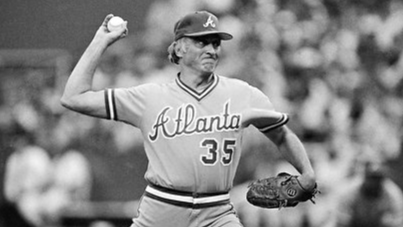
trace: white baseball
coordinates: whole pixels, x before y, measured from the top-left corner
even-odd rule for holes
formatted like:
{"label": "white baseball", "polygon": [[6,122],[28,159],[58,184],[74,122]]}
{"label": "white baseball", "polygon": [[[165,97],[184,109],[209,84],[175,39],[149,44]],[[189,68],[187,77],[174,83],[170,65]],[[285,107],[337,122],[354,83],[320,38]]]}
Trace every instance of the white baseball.
{"label": "white baseball", "polygon": [[115,16],[111,18],[108,22],[107,27],[109,31],[114,31],[119,29],[122,28],[123,24],[124,24],[124,20],[120,17],[119,16]]}

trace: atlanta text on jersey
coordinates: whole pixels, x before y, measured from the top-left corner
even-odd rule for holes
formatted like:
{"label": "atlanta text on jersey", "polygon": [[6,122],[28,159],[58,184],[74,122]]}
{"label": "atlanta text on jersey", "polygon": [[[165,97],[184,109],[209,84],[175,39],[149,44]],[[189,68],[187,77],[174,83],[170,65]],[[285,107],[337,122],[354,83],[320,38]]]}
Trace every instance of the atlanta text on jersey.
{"label": "atlanta text on jersey", "polygon": [[231,114],[229,111],[230,101],[227,101],[224,106],[224,110],[220,115],[202,116],[197,116],[196,107],[191,104],[184,105],[177,109],[176,117],[172,119],[168,116],[168,112],[172,110],[172,107],[165,107],[158,115],[155,123],[152,127],[152,131],[149,135],[149,139],[153,141],[157,140],[160,132],[166,138],[173,138],[181,135],[185,135],[206,133],[224,131],[231,131],[239,129],[241,122],[241,114]]}

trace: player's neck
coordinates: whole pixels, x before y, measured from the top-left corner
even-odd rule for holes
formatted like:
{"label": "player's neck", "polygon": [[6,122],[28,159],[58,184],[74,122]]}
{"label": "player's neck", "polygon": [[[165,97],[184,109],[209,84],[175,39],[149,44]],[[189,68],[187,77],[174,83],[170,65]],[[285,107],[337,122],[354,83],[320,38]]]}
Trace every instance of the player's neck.
{"label": "player's neck", "polygon": [[213,82],[214,78],[214,73],[209,74],[199,75],[188,73],[180,73],[179,76],[180,80],[185,84],[196,91],[203,90]]}

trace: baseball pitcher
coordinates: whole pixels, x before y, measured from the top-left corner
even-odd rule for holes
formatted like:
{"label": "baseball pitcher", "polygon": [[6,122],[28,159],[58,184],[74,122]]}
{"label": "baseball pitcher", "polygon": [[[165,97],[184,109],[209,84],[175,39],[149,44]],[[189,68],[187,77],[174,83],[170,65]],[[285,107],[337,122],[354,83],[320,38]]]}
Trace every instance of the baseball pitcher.
{"label": "baseball pitcher", "polygon": [[215,73],[221,51],[221,41],[232,40],[232,35],[219,29],[217,16],[205,11],[200,11],[183,16],[174,26],[174,39],[168,50],[170,61],[180,67],[175,80],[166,84],[145,84],[128,88],[106,89],[102,91],[93,91],[91,87],[94,72],[103,53],[111,44],[127,35],[127,27],[123,26],[119,29],[112,31],[107,30],[107,23],[113,15],[107,16],[69,77],[61,102],[67,108],[87,115],[126,123],[140,129],[144,139],[144,144],[149,163],[145,176],[148,185],[138,207],[138,216],[133,219],[132,227],[149,226],[179,227],[214,226],[242,226],[230,201],[229,194],[241,155],[242,133],[243,129],[251,125],[257,128],[276,144],[288,160],[301,174],[298,178],[299,184],[308,191],[316,187],[314,172],[301,142],[285,125],[288,120],[288,115],[275,111],[268,97],[259,90],[242,81],[221,76]]}

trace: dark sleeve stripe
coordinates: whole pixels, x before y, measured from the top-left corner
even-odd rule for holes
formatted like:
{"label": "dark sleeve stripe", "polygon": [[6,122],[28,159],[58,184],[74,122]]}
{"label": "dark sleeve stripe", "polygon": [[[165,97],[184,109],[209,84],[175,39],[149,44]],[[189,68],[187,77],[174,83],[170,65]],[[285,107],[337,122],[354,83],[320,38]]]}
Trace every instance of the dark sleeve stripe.
{"label": "dark sleeve stripe", "polygon": [[261,128],[258,129],[263,133],[265,133],[269,131],[279,127],[287,123],[289,119],[288,115],[287,115],[283,113],[282,112],[282,116],[279,120],[279,121],[271,125]]}
{"label": "dark sleeve stripe", "polygon": [[111,119],[110,112],[110,106],[108,101],[108,97],[109,89],[105,89],[104,92],[105,106],[106,110],[106,114],[107,114],[106,118],[110,120]]}
{"label": "dark sleeve stripe", "polygon": [[110,90],[112,91],[111,98],[112,96],[111,100],[112,98],[112,103],[113,117],[112,119],[116,121],[118,120],[117,110],[116,108],[115,95],[115,91],[114,89]]}
{"label": "dark sleeve stripe", "polygon": [[107,116],[107,119],[116,121],[118,119],[117,116],[116,106],[115,99],[115,93],[114,89],[106,89],[105,92],[105,104]]}

